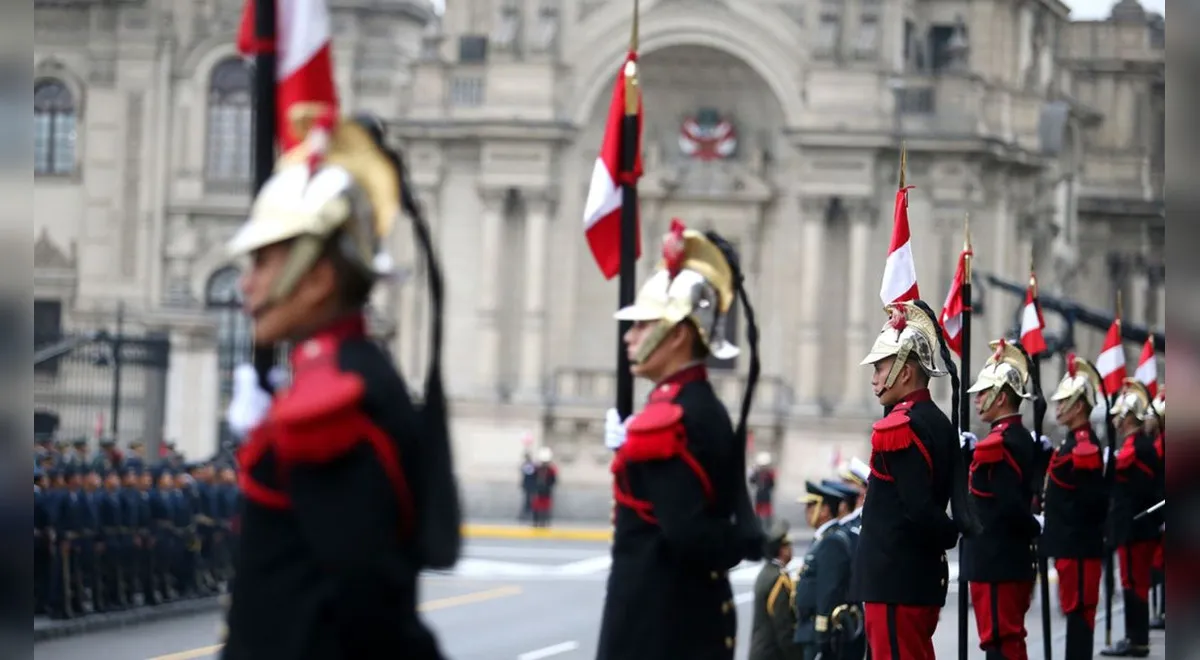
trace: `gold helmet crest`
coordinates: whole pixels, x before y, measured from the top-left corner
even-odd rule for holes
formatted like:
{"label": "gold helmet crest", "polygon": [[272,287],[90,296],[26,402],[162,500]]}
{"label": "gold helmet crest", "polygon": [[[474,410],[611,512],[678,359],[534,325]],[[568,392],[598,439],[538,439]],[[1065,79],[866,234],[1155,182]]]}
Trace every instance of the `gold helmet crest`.
{"label": "gold helmet crest", "polygon": [[643,342],[635,361],[644,361],[657,347],[670,330],[685,320],[691,321],[711,355],[719,359],[731,359],[739,354],[740,350],[726,339],[722,322],[735,302],[735,289],[733,271],[721,249],[702,233],[685,227],[682,220],[672,219],[670,232],[664,237],[663,258],[654,274],[640,289],[633,305],[622,308],[614,314],[614,319],[638,322],[657,321],[654,333]]}
{"label": "gold helmet crest", "polygon": [[1026,400],[1033,398],[1030,388],[1029,364],[1024,352],[1018,346],[1001,339],[989,343],[989,347],[994,351],[979,374],[976,381],[967,391],[968,393],[989,392],[983,406],[985,410],[991,406],[1003,388],[1007,386],[1020,398]]}
{"label": "gold helmet crest", "polygon": [[892,387],[904,363],[911,357],[915,357],[922,370],[930,377],[946,376],[948,372],[938,368],[935,356],[939,346],[939,330],[930,317],[922,309],[911,301],[889,304],[885,309],[889,317],[876,339],[868,355],[861,361],[860,365],[872,365],[888,357],[896,357],[884,385]]}
{"label": "gold helmet crest", "polygon": [[1145,385],[1135,378],[1126,378],[1123,382],[1122,389],[1112,408],[1112,414],[1115,419],[1130,416],[1139,421],[1144,421],[1147,413],[1151,408],[1151,398]]}
{"label": "gold helmet crest", "polygon": [[1087,360],[1070,353],[1067,357],[1067,372],[1050,398],[1054,402],[1065,402],[1068,406],[1079,400],[1083,400],[1089,409],[1093,408],[1101,401],[1102,385],[1102,380],[1096,368]]}

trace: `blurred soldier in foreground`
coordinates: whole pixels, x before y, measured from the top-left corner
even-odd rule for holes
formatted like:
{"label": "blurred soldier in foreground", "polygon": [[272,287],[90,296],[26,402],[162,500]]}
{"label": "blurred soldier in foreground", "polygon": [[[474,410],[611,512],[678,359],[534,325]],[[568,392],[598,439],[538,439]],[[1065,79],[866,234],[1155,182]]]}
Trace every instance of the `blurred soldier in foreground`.
{"label": "blurred soldier in foreground", "polygon": [[[606,418],[606,445],[618,447],[612,465],[616,506],[612,561],[599,641],[598,660],[731,660],[734,656],[737,614],[727,570],[746,558],[762,558],[763,533],[747,492],[745,458],[746,418],[758,370],[756,325],[745,294],[736,253],[720,236],[688,230],[676,219],[665,241],[661,267],[640,290],[634,305],[618,311],[615,318],[635,323],[624,337],[634,375],[656,383],[645,408],[623,424],[614,410]],[[728,360],[739,353],[722,334],[725,318],[739,297],[746,315],[751,357],[747,391],[736,430],[708,379],[704,361],[710,356]]]}
{"label": "blurred soldier in foreground", "polygon": [[[375,122],[340,121],[325,107],[293,107],[291,129],[307,140],[284,155],[252,206],[251,217],[231,242],[231,253],[252,258],[241,288],[259,345],[292,342],[293,383],[274,398],[258,388],[258,376],[248,364],[239,369],[228,421],[237,432],[250,432],[239,452],[242,491],[241,532],[223,659],[278,660],[402,657],[415,660],[442,659],[436,639],[417,614],[417,580],[422,568],[452,566],[458,555],[460,519],[450,457],[440,373],[433,367],[423,409],[413,406],[406,386],[384,351],[367,336],[365,310],[373,285],[390,271],[390,261],[379,251],[402,207],[415,216],[415,203],[405,190],[402,164],[382,146],[382,126]],[[440,274],[431,260],[434,318],[440,320]],[[429,257],[427,226],[416,229]],[[435,323],[433,345],[440,346],[441,323]]]}
{"label": "blurred soldier in foreground", "polygon": [[[1160,384],[1156,395],[1146,415],[1145,433],[1154,439],[1154,444],[1159,460],[1163,463],[1160,475],[1164,482],[1162,487],[1165,493],[1165,386]],[[1156,593],[1158,615],[1151,619],[1150,628],[1154,630],[1165,630],[1165,587],[1164,528],[1159,533],[1152,566],[1151,581]]]}
{"label": "blurred soldier in foreground", "polygon": [[[946,551],[956,546],[960,533],[976,533],[978,522],[972,517],[966,489],[966,470],[958,442],[958,431],[932,400],[928,387],[931,378],[950,374],[954,401],[958,401],[958,380],[934,313],[923,301],[889,304],[890,317],[862,364],[873,366],[872,389],[885,410],[885,417],[873,425],[871,471],[852,576],[854,598],[865,603],[866,633],[872,657],[882,659],[931,660],[935,657],[932,640],[947,593],[948,567]],[[937,351],[949,371],[937,367]],[[954,519],[945,512],[950,503]]]}
{"label": "blurred soldier in foreground", "polygon": [[961,566],[967,580],[980,638],[980,648],[989,660],[1023,660],[1027,659],[1025,617],[1031,604],[1036,570],[1033,543],[1040,531],[1040,524],[1031,512],[1038,459],[1030,433],[1022,424],[1020,406],[1032,397],[1029,379],[1030,363],[1023,350],[1003,340],[989,344],[994,351],[970,388],[980,420],[991,425],[991,432],[979,442],[971,433],[963,433],[963,442],[973,445],[973,460],[969,469],[970,489],[982,526],[981,533],[965,541]]}
{"label": "blurred soldier in foreground", "polygon": [[795,604],[797,623],[794,640],[803,650],[804,660],[813,660],[819,657],[825,660],[859,660],[863,654],[863,618],[859,604],[851,602],[849,594],[854,543],[851,533],[838,523],[838,513],[843,501],[840,493],[825,486],[806,482],[807,495],[800,500],[805,503],[807,521],[815,531],[815,539],[805,557],[796,588]]}
{"label": "blurred soldier in foreground", "polygon": [[861,531],[862,515],[870,472],[869,466],[859,458],[853,457],[845,467],[840,471],[839,476],[845,485],[856,490],[858,494],[853,503],[853,510],[841,522],[846,525],[847,529],[856,535],[855,540]]}
{"label": "blurred soldier in foreground", "polygon": [[796,623],[796,614],[792,604],[796,589],[787,571],[787,567],[793,556],[791,543],[788,537],[789,527],[786,521],[781,520],[773,526],[767,536],[765,554],[769,559],[757,576],[754,588],[754,603],[749,660],[799,660],[802,656],[802,650],[793,640]]}
{"label": "blurred soldier in foreground", "polygon": [[1154,444],[1154,439],[1143,432],[1143,425],[1151,400],[1143,383],[1127,378],[1112,410],[1118,433],[1124,440],[1116,456],[1116,476],[1113,493],[1110,526],[1112,537],[1110,541],[1117,549],[1124,603],[1125,638],[1099,652],[1106,657],[1146,657],[1149,653],[1149,594],[1152,562],[1163,518],[1161,512],[1135,519],[1136,515],[1155,505],[1165,497],[1162,488],[1162,464]]}
{"label": "blurred soldier in foreground", "polygon": [[756,466],[750,475],[749,482],[754,490],[754,500],[755,510],[764,529],[770,529],[773,521],[773,495],[776,484],[776,472],[772,465],[772,458],[769,452],[759,452],[756,457]]}

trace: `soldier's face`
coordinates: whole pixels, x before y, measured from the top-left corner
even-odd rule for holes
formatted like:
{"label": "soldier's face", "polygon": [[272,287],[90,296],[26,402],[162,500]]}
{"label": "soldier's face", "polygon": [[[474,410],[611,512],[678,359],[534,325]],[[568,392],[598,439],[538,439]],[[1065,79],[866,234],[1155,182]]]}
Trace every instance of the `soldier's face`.
{"label": "soldier's face", "polygon": [[105,484],[106,488],[110,490],[115,490],[120,487],[121,483],[119,476],[115,475],[111,475],[105,479]]}
{"label": "soldier's face", "polygon": [[781,546],[778,557],[778,560],[785,565],[791,561],[793,557],[793,549],[791,544],[789,541],[785,541]]}
{"label": "soldier's face", "polygon": [[657,382],[690,361],[692,335],[683,323],[678,324],[667,333],[649,355],[638,363],[637,358],[642,352],[646,342],[653,341],[658,325],[656,321],[635,322],[625,334],[623,338],[631,365],[631,372],[636,376]]}
{"label": "soldier's face", "polygon": [[139,487],[143,490],[148,490],[152,487],[153,483],[153,478],[149,475],[142,475],[138,480]]}
{"label": "soldier's face", "polygon": [[903,365],[894,383],[891,387],[886,386],[887,379],[895,359],[894,357],[887,357],[873,364],[871,383],[873,392],[883,406],[893,405],[898,402],[905,392],[900,387],[906,380],[911,378],[911,365]]}
{"label": "soldier's face", "polygon": [[273,344],[296,336],[311,326],[313,314],[327,306],[337,292],[337,275],[328,259],[320,259],[298,280],[290,293],[280,300],[270,303],[272,290],[284,272],[293,245],[290,241],[264,247],[253,254],[251,265],[243,276],[241,283],[244,310],[254,321],[255,343],[260,344]]}

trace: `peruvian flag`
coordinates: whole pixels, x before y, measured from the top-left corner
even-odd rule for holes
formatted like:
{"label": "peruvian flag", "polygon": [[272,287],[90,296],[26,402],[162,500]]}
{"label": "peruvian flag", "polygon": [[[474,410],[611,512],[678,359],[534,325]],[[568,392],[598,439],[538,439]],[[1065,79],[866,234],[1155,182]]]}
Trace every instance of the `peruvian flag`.
{"label": "peruvian flag", "polygon": [[919,295],[914,259],[912,254],[908,214],[908,191],[913,186],[904,186],[896,192],[893,230],[881,286],[881,298],[884,305],[918,299]]}
{"label": "peruvian flag", "polygon": [[276,44],[260,43],[255,35],[255,0],[246,0],[237,38],[237,47],[242,54],[248,56],[275,48],[277,60],[277,130],[281,149],[286,151],[297,145],[303,137],[292,135],[287,117],[291,107],[298,103],[318,103],[326,105],[332,113],[337,111],[337,100],[331,56],[331,20],[326,0],[277,0]]}
{"label": "peruvian flag", "polygon": [[[638,145],[633,172],[621,173],[619,168],[626,100],[626,68],[637,61],[637,52],[629,51],[616,79],[600,152],[595,162],[584,210],[583,224],[588,245],[605,278],[612,279],[620,271],[622,194],[622,185],[635,186],[642,173],[643,167],[640,145],[643,121],[643,108],[639,97],[637,117]],[[641,255],[641,240],[639,227],[635,254],[635,258]]]}
{"label": "peruvian flag", "polygon": [[1032,358],[1048,350],[1043,333],[1045,323],[1037,296],[1037,286],[1035,274],[1031,273],[1030,281],[1025,298],[1020,331],[1020,342]]}
{"label": "peruvian flag", "polygon": [[1157,362],[1155,354],[1153,339],[1153,335],[1149,335],[1143,347],[1135,372],[1135,378],[1146,386],[1152,399],[1157,395]]}
{"label": "peruvian flag", "polygon": [[940,316],[940,320],[948,347],[958,356],[962,357],[962,331],[964,307],[962,295],[962,288],[964,284],[966,261],[974,253],[967,247],[960,253],[953,280]]}
{"label": "peruvian flag", "polygon": [[1113,322],[1108,331],[1100,354],[1096,362],[1096,368],[1103,381],[1106,388],[1110,395],[1114,395],[1119,392],[1126,377],[1126,358],[1121,340],[1120,318],[1118,316]]}

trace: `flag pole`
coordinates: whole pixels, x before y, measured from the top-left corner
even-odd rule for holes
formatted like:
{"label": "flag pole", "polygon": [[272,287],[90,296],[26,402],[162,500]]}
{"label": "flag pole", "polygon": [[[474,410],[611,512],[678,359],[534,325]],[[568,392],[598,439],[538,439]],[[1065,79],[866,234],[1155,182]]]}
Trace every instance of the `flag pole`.
{"label": "flag pole", "polygon": [[[962,308],[960,376],[960,400],[951,404],[959,407],[959,417],[960,431],[967,432],[970,428],[970,398],[967,392],[971,377],[970,366],[972,304],[972,293],[971,276],[972,262],[969,213],[964,218],[964,234],[963,279],[960,289]],[[963,570],[965,542],[965,537],[960,539],[958,548],[959,556],[958,595],[958,660],[968,660],[969,654],[969,587]],[[968,444],[964,449],[964,461],[969,466],[972,460],[971,451]],[[905,154],[902,146],[901,189],[904,185],[904,168]]]}
{"label": "flag pole", "polygon": [[[1115,547],[1105,547],[1104,565],[1105,607],[1105,647],[1112,647],[1112,633],[1113,603],[1115,586],[1115,563],[1114,559]],[[1105,386],[1104,393],[1106,408],[1106,430],[1109,453],[1105,468],[1105,478],[1110,494],[1112,490],[1112,485],[1115,481],[1115,459],[1118,448],[1116,433],[1111,412],[1113,398],[1117,393],[1109,393]],[[1120,328],[1122,313],[1122,304],[1121,291],[1118,287],[1116,294],[1114,323]],[[1110,508],[1110,518],[1107,522],[1107,535],[1110,539],[1115,522],[1111,519],[1111,506]]]}
{"label": "flag pole", "polygon": [[[1053,647],[1051,617],[1050,594],[1048,570],[1048,558],[1041,551],[1039,538],[1037,560],[1037,566],[1041,605],[1044,660],[1052,660],[1052,651]],[[1044,420],[1047,410],[1047,405],[1041,386],[1041,372],[1040,368],[1043,352],[1030,356],[1030,375],[1035,395],[1034,404],[1034,432],[1039,442],[1044,433]],[[1035,309],[1040,309],[1038,301],[1038,290],[1033,256],[1031,252],[1029,285]],[[1036,495],[1036,506],[1038,513],[1043,515],[1043,488],[1038,488]],[[1038,475],[1037,483],[1041,486],[1045,475]],[[1048,461],[1043,466],[1048,469]],[[1039,459],[1039,466],[1044,464]]]}
{"label": "flag pole", "polygon": [[[277,20],[277,9],[275,0],[256,0],[254,10],[254,31],[256,40],[254,78],[254,147],[253,151],[254,195],[258,193],[272,174],[275,157],[275,142],[277,133],[276,52]],[[274,389],[269,381],[269,373],[276,363],[275,345],[262,346],[256,345],[253,354],[253,363],[258,374],[260,385],[268,393]]]}
{"label": "flag pole", "polygon": [[[625,94],[625,111],[622,123],[619,171],[623,175],[621,187],[622,201],[620,220],[619,308],[633,304],[636,291],[636,266],[638,238],[638,201],[636,184],[633,175],[636,166],[640,140],[639,122],[640,88],[637,77],[637,64],[635,59],[628,59],[624,68]],[[633,323],[629,321],[619,321],[617,343],[616,407],[621,420],[626,419],[633,413],[633,379],[630,362],[623,338]],[[630,52],[636,54],[639,40],[639,1],[634,0],[630,44]]]}

